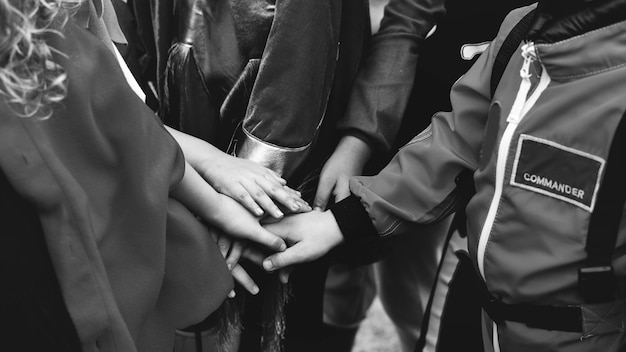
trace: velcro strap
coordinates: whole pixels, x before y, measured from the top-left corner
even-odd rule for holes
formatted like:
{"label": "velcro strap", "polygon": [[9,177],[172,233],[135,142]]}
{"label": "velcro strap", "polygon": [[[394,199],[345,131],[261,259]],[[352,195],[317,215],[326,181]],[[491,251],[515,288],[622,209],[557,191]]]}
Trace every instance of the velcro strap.
{"label": "velcro strap", "polygon": [[544,306],[528,304],[508,304],[495,300],[488,303],[483,307],[487,313],[494,321],[499,322],[509,321],[523,323],[532,328],[570,332],[583,332],[582,313],[580,306]]}
{"label": "velcro strap", "polygon": [[[474,284],[472,290],[478,290],[481,300],[481,304],[484,310],[494,322],[501,324],[507,321],[522,323],[533,328],[569,332],[577,332],[582,334],[585,330],[583,326],[583,312],[581,306],[544,306],[525,303],[517,304],[508,304],[504,303],[489,292],[485,283],[475,267],[472,271]],[[473,266],[468,253],[464,251],[457,251],[456,253],[461,264]]]}

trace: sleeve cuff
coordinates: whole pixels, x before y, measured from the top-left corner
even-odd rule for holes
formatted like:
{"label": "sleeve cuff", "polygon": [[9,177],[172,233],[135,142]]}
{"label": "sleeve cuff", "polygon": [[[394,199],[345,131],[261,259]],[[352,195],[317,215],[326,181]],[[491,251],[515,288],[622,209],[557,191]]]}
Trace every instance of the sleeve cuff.
{"label": "sleeve cuff", "polygon": [[353,195],[350,196],[339,202],[331,206],[329,209],[334,216],[346,242],[349,243],[368,238],[379,237],[378,233],[373,225],[369,215],[361,203],[360,199]]}

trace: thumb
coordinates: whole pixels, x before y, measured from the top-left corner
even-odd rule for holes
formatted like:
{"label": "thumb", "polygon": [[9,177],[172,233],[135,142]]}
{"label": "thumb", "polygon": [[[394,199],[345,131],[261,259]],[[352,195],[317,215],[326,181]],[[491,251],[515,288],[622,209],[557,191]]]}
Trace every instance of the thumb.
{"label": "thumb", "polygon": [[259,225],[246,236],[248,240],[255,242],[268,248],[275,251],[284,251],[287,247],[285,241],[281,238]]}
{"label": "thumb", "polygon": [[321,210],[325,210],[334,187],[334,182],[331,181],[326,177],[321,176],[319,184],[316,193],[313,205],[314,208],[320,208]]}
{"label": "thumb", "polygon": [[290,247],[284,251],[276,253],[266,258],[263,262],[263,267],[266,271],[271,272],[277,270],[296,264],[303,262],[304,258],[301,252],[301,246],[298,244],[293,245],[295,246]]}
{"label": "thumb", "polygon": [[335,202],[338,202],[350,196],[349,179],[349,177],[345,177],[338,180],[334,190]]}

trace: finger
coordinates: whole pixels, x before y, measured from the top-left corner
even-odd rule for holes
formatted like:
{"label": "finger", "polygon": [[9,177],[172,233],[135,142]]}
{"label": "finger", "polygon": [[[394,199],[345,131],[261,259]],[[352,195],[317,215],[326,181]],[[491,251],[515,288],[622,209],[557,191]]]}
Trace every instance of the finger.
{"label": "finger", "polygon": [[296,192],[283,186],[277,185],[266,180],[258,180],[257,185],[262,188],[265,193],[270,197],[276,201],[283,205],[293,212],[300,210],[303,202]]}
{"label": "finger", "polygon": [[244,242],[240,241],[234,241],[230,249],[230,253],[229,251],[228,256],[226,259],[226,262],[229,269],[231,269],[236,266],[240,259],[243,252],[245,246]]}
{"label": "finger", "polygon": [[329,200],[332,191],[334,187],[334,182],[329,181],[327,178],[323,177],[320,180],[314,201],[313,206],[314,208],[318,208],[322,210],[325,210]]}
{"label": "finger", "polygon": [[312,208],[302,197],[302,196],[301,192],[292,189],[284,185],[283,189],[290,193],[292,198],[299,204],[300,208],[296,211],[293,212],[295,213],[299,213],[308,212],[312,210]]}
{"label": "finger", "polygon": [[249,292],[254,295],[255,295],[259,292],[259,288],[253,280],[241,265],[237,264],[231,271],[234,279],[243,287]]}
{"label": "finger", "polygon": [[302,251],[302,247],[299,243],[282,252],[273,254],[266,258],[263,262],[263,267],[266,271],[271,272],[296,264],[301,263],[305,261],[305,257]]}
{"label": "finger", "polygon": [[287,247],[285,242],[283,239],[267,230],[259,225],[247,233],[246,239],[259,244],[268,248],[274,251],[284,251]]}
{"label": "finger", "polygon": [[285,185],[283,186],[282,186],[284,190],[290,193],[295,197],[293,198],[300,198],[302,197],[302,193],[301,192],[286,185]]}
{"label": "finger", "polygon": [[254,246],[246,246],[241,256],[260,267],[262,267],[262,263],[266,256],[266,254],[261,251],[262,250]]}
{"label": "finger", "polygon": [[287,182],[284,178],[280,177],[277,173],[272,170],[268,170],[268,172],[265,177],[271,180],[273,180],[284,186],[285,184],[286,186]]}
{"label": "finger", "polygon": [[236,194],[229,194],[229,196],[237,201],[241,204],[251,212],[257,216],[262,216],[264,213],[263,209],[257,204],[246,188],[240,184],[237,188]]}
{"label": "finger", "polygon": [[350,196],[349,179],[349,178],[345,177],[347,178],[340,178],[337,182],[334,191],[335,202],[338,202]]}
{"label": "finger", "polygon": [[220,235],[220,232],[216,230],[210,230],[210,233],[214,241],[215,242],[217,243],[219,239]]}
{"label": "finger", "polygon": [[229,236],[223,235],[219,236],[217,243],[220,251],[220,252],[224,258],[227,258],[229,250],[230,250],[232,243],[232,241]]}
{"label": "finger", "polygon": [[292,267],[289,267],[279,270],[278,274],[279,276],[279,281],[284,284],[287,284],[289,280],[289,277],[293,269]]}
{"label": "finger", "polygon": [[[242,184],[255,201],[260,206],[271,215],[276,218],[282,218],[284,215],[278,207],[267,194],[265,189],[258,184],[268,180],[257,180],[257,182],[243,182]],[[269,187],[270,189],[273,187]]]}
{"label": "finger", "polygon": [[269,216],[266,216],[259,219],[259,223],[263,225],[264,226],[268,224],[270,224],[277,223],[281,221],[281,219],[277,219],[273,217]]}
{"label": "finger", "polygon": [[314,209],[307,203],[305,202],[299,202],[299,206],[300,206],[299,210],[293,212],[293,214],[310,212],[310,211]]}
{"label": "finger", "polygon": [[296,199],[296,200],[308,205],[308,202],[306,201],[302,198],[302,194],[301,192],[288,187],[289,186],[283,186],[283,190],[284,189],[291,194],[292,198]]}

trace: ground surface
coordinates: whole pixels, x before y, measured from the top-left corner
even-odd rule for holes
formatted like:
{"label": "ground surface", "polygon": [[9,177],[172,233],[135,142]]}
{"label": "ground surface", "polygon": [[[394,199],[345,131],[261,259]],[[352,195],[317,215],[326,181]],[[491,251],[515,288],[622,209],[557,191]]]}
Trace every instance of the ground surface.
{"label": "ground surface", "polygon": [[379,300],[377,298],[368,313],[367,318],[362,325],[357,335],[353,352],[400,352],[401,350],[398,337],[392,323],[385,313]]}

